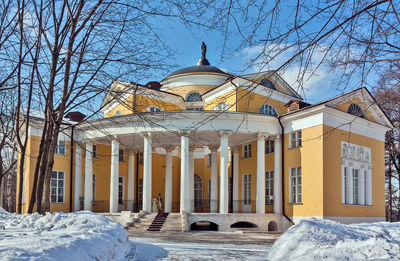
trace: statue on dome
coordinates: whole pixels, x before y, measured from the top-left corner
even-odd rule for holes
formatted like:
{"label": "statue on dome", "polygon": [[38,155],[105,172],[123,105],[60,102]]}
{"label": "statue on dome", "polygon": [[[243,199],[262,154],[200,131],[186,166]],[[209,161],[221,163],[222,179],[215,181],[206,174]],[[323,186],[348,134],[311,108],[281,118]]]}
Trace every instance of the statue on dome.
{"label": "statue on dome", "polygon": [[204,42],[202,42],[201,49],[201,54],[202,52],[201,56],[201,59],[205,60],[206,58],[207,47],[206,46]]}

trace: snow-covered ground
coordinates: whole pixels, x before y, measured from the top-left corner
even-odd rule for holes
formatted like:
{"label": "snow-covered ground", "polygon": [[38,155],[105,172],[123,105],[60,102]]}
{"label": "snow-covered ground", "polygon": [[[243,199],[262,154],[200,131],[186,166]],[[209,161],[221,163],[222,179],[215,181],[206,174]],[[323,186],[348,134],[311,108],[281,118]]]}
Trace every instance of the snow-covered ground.
{"label": "snow-covered ground", "polygon": [[103,216],[88,212],[62,213],[57,213],[47,214],[43,216],[38,214],[28,214],[22,215],[9,213],[0,208],[0,260],[127,260],[132,258],[135,254],[136,245],[128,239],[127,233],[122,226],[111,221]]}
{"label": "snow-covered ground", "polygon": [[269,260],[400,260],[400,223],[388,223],[384,222],[347,225],[328,220],[313,219],[303,221],[287,230],[273,245],[269,253]]}
{"label": "snow-covered ground", "polygon": [[152,238],[134,237],[133,239],[137,245],[137,252],[134,260],[140,261],[161,260],[266,260],[270,246],[264,245],[235,244],[217,243],[201,243],[179,242],[170,242],[163,240]]}

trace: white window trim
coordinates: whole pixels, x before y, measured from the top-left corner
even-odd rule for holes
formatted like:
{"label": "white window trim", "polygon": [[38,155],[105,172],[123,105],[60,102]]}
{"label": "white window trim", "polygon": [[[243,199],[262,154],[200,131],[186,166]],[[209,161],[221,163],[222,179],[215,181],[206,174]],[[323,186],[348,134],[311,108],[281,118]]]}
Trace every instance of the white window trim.
{"label": "white window trim", "polygon": [[[290,204],[302,204],[303,200],[302,181],[302,175],[301,166],[297,166],[289,169],[289,198]],[[292,169],[295,169],[296,175],[295,174],[296,181],[296,185],[292,184]],[[298,186],[297,181],[299,175],[300,177],[301,181],[300,190],[300,194],[299,192],[297,188],[298,188]],[[292,196],[293,186],[295,189],[295,196],[293,200]],[[302,195],[301,196],[301,201],[298,201],[298,194]],[[298,172],[299,172],[298,170],[300,170],[300,175],[299,174]]]}
{"label": "white window trim", "polygon": [[118,196],[117,194],[118,205],[122,205],[123,207],[124,203],[125,189],[125,181],[124,176],[118,176],[118,189],[120,184],[120,183],[119,179],[122,178],[122,204],[119,203],[119,189],[117,190]]}
{"label": "white window trim", "polygon": [[[248,144],[243,144],[242,147],[242,159],[250,158],[252,157],[251,148],[251,143],[246,143]],[[248,148],[246,151],[245,148]]]}
{"label": "white window trim", "polygon": [[[275,143],[273,139],[267,139],[269,140],[265,140],[265,149],[264,153],[267,154],[275,153],[274,152],[274,147]],[[268,143],[269,150],[267,153],[267,145]]]}
{"label": "white window trim", "polygon": [[[63,201],[61,202],[52,202],[51,199],[51,179],[50,181],[50,204],[65,204],[65,179],[66,181],[65,171],[52,170],[52,172],[57,172],[57,180],[56,197],[58,201],[58,173],[61,172],[63,173]],[[52,179],[54,178],[50,178]]]}
{"label": "white window trim", "polygon": [[[265,195],[266,199],[265,200],[265,205],[273,205],[274,203],[274,198],[273,200],[274,192],[274,171],[272,170],[267,170],[269,171],[265,171],[265,183],[267,180],[267,173],[270,174],[268,179],[270,184],[269,189],[270,195],[268,195],[268,198],[266,192]],[[265,191],[267,188],[267,186],[265,186]],[[273,191],[271,195],[271,190]]]}
{"label": "white window trim", "polygon": [[[65,140],[58,140],[57,143],[56,148],[55,146],[54,154],[61,155],[66,155],[66,152],[67,148]],[[59,149],[61,146],[60,147],[60,142],[63,142],[64,144],[64,153],[60,153],[59,150]]]}
{"label": "white window trim", "polygon": [[[299,131],[290,132],[289,135],[289,149],[300,147],[302,146],[302,135],[301,130],[297,130]],[[292,139],[292,134],[295,134],[295,143],[296,144],[292,145],[293,137]]]}
{"label": "white window trim", "polygon": [[[252,202],[251,195],[251,189],[252,181],[251,176],[253,176],[249,173],[247,173],[242,175],[242,212],[247,213],[249,210],[251,213],[251,200]],[[250,177],[250,179],[248,179],[247,178],[247,183],[250,183],[250,185],[248,186],[247,187],[249,191],[247,191],[248,197],[245,194],[246,187],[245,184],[244,179],[245,181],[245,176]],[[248,181],[250,180],[250,182]],[[244,208],[246,209],[243,209]],[[247,209],[248,208],[250,209]]]}
{"label": "white window trim", "polygon": [[93,177],[92,182],[93,183],[95,184],[92,184],[92,193],[93,197],[92,201],[92,205],[96,205],[96,188],[97,184],[96,179],[96,174],[92,174]]}

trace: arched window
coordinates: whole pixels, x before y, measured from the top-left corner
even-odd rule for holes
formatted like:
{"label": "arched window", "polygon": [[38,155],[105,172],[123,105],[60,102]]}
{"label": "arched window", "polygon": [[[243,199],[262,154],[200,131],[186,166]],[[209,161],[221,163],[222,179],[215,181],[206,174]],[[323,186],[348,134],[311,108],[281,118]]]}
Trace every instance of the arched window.
{"label": "arched window", "polygon": [[275,108],[271,105],[266,103],[267,104],[263,104],[259,109],[259,113],[262,114],[264,114],[274,116],[278,116],[278,114]]}
{"label": "arched window", "polygon": [[158,107],[151,106],[147,108],[147,111],[150,112],[161,112],[162,110],[162,109]]}
{"label": "arched window", "polygon": [[195,209],[201,209],[203,206],[203,186],[201,177],[199,175],[195,174],[194,177],[194,205]]}
{"label": "arched window", "polygon": [[361,110],[360,106],[354,103],[352,103],[349,107],[347,112],[351,114],[359,117],[364,118],[364,114],[362,108]]}
{"label": "arched window", "polygon": [[276,86],[268,79],[264,78],[265,79],[262,79],[260,83],[261,85],[274,90],[277,90]]}
{"label": "arched window", "polygon": [[202,98],[200,93],[196,92],[190,92],[192,93],[188,94],[185,101],[188,102],[195,102],[202,101]]}

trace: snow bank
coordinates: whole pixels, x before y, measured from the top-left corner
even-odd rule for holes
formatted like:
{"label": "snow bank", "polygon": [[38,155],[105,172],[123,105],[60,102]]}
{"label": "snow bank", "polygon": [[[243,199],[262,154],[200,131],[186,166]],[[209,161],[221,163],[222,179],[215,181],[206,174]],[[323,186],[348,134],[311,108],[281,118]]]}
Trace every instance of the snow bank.
{"label": "snow bank", "polygon": [[328,220],[314,219],[309,219],[301,222],[288,229],[273,245],[269,253],[269,260],[364,260],[368,259],[379,260],[400,260],[400,223],[388,223],[384,222],[378,223],[367,223],[347,225]]}
{"label": "snow bank", "polygon": [[135,247],[134,243],[128,240],[128,235],[121,225],[113,222],[103,216],[90,212],[60,213],[48,213],[43,216],[36,213],[22,215],[16,214],[12,214],[0,209],[0,260],[124,260],[128,259],[134,255]]}

